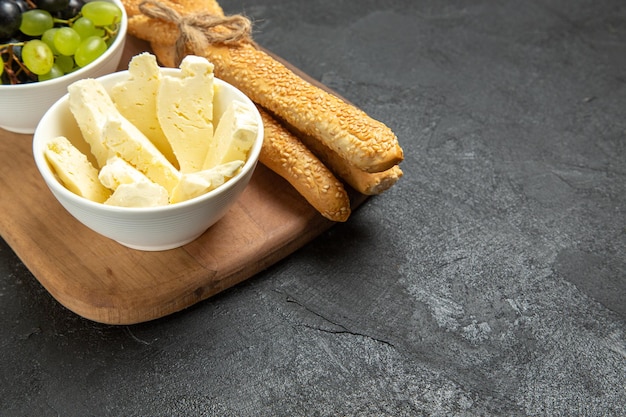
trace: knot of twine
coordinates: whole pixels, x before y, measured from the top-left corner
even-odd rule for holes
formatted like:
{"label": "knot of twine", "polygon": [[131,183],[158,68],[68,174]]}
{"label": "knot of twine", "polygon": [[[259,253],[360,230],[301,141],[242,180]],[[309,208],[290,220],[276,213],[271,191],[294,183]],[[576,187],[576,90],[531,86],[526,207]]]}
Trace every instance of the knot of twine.
{"label": "knot of twine", "polygon": [[[175,61],[178,66],[184,56],[186,47],[189,47],[193,54],[203,55],[210,44],[234,44],[245,41],[254,44],[251,37],[252,24],[249,19],[241,15],[219,16],[205,12],[200,12],[183,16],[173,9],[158,1],[146,0],[139,4],[139,10],[149,18],[159,19],[173,23],[177,26],[179,33],[175,46],[176,50]],[[214,31],[216,27],[224,28],[219,31]]]}

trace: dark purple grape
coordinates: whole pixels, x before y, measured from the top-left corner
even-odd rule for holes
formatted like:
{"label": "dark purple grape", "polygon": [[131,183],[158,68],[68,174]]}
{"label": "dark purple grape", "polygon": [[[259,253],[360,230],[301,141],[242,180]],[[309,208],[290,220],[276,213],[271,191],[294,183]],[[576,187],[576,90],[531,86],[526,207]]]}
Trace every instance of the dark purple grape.
{"label": "dark purple grape", "polygon": [[25,84],[37,82],[37,77],[30,74],[28,74],[24,72],[20,72],[18,76],[19,84]]}
{"label": "dark purple grape", "polygon": [[57,12],[61,11],[67,7],[69,3],[69,0],[33,0],[33,3],[39,8],[45,10],[49,12]]}
{"label": "dark purple grape", "polygon": [[21,53],[22,51],[22,45],[20,45],[20,40],[15,38],[9,39],[9,43],[15,44],[10,48],[12,48],[12,52],[17,59],[21,61],[22,59]]}
{"label": "dark purple grape", "polygon": [[28,4],[25,0],[13,0],[13,1],[20,9],[20,10],[22,13],[30,9],[29,5]]}
{"label": "dark purple grape", "polygon": [[77,15],[80,11],[82,7],[86,2],[82,0],[69,0],[68,5],[66,8],[58,12],[57,13],[57,17],[65,20],[70,19]]}
{"label": "dark purple grape", "polygon": [[11,37],[20,27],[22,16],[20,9],[17,4],[10,0],[0,0],[0,39],[5,39]]}

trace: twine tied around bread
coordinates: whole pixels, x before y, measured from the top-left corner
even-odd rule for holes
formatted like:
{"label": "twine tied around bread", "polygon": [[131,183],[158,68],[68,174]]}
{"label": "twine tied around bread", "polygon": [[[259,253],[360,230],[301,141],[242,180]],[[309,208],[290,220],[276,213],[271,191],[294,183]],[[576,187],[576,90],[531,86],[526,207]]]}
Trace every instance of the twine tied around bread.
{"label": "twine tied around bread", "polygon": [[[176,25],[179,31],[179,36],[176,42],[175,59],[176,65],[179,65],[185,54],[186,48],[190,49],[193,54],[203,55],[210,44],[236,44],[242,42],[248,42],[254,45],[251,35],[252,25],[249,19],[242,15],[220,16],[205,12],[200,12],[182,16],[174,9],[158,1],[147,0],[139,3],[139,10],[149,18],[158,19],[170,22]],[[213,30],[218,27],[222,27],[219,31]]]}

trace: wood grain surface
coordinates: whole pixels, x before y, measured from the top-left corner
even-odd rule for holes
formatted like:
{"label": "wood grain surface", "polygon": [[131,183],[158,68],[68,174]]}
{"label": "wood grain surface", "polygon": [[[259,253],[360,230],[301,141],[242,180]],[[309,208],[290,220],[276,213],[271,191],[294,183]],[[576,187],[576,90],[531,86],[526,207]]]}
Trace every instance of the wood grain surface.
{"label": "wood grain surface", "polygon": [[[173,250],[157,252],[145,252],[129,249],[86,228],[65,211],[48,190],[34,164],[31,147],[32,136],[13,133],[0,129],[0,209],[0,234],[49,293],[65,307],[90,320],[111,324],[130,324],[152,320],[181,310],[251,277],[299,248],[333,225],[319,214],[285,181],[259,163],[249,185],[233,208],[216,224],[194,242]],[[129,59],[138,52],[149,50],[147,44],[129,36],[120,69],[126,69]],[[354,208],[362,203],[366,197],[351,192]]]}

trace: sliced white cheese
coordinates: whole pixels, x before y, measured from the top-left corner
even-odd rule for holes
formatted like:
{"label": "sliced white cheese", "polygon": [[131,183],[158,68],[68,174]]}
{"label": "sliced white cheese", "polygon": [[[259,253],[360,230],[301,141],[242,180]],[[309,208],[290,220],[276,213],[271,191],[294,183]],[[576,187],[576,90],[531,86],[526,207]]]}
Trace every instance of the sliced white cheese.
{"label": "sliced white cheese", "polygon": [[204,194],[212,190],[225,183],[228,179],[232,178],[244,163],[243,161],[232,161],[228,163],[216,166],[210,169],[182,175],[179,184],[174,188],[170,199],[171,203],[181,202]]}
{"label": "sliced white cheese", "polygon": [[113,193],[109,199],[104,202],[104,204],[125,207],[150,207],[163,206],[169,204],[168,194],[165,188],[151,181],[143,181],[129,184],[120,184]]}
{"label": "sliced white cheese", "polygon": [[106,187],[112,190],[118,189],[119,185],[143,182],[152,182],[147,176],[128,163],[129,162],[116,155],[109,159],[105,165],[100,170],[98,177],[101,183]]}
{"label": "sliced white cheese", "polygon": [[129,78],[115,85],[111,90],[110,95],[115,105],[121,114],[132,123],[149,138],[171,163],[176,166],[177,162],[171,146],[162,129],[157,117],[157,93],[160,85],[161,73],[155,55],[145,52],[133,57],[129,64]]}
{"label": "sliced white cheese", "polygon": [[251,109],[242,102],[236,101],[232,101],[224,112],[217,125],[213,140],[210,145],[203,165],[203,169],[208,169],[215,166],[236,160],[241,160],[245,161],[257,135],[259,127],[256,119]]}
{"label": "sliced white cheese", "polygon": [[157,98],[157,118],[173,150],[180,167],[181,172],[187,173],[201,170],[206,156],[209,144],[213,136],[213,110],[214,82],[213,65],[209,61],[201,57],[190,55],[184,58],[180,66],[181,70],[180,76],[162,75]]}
{"label": "sliced white cheese", "polygon": [[144,134],[132,124],[120,116],[119,118],[111,117],[106,121],[103,127],[103,133],[105,138],[105,142],[108,147],[154,182],[164,187],[170,193],[178,183],[180,178],[180,173]]}
{"label": "sliced white cheese", "polygon": [[76,194],[92,201],[101,203],[108,199],[111,193],[110,190],[103,186],[98,179],[98,172],[85,155],[78,150],[67,138],[60,136],[52,139],[47,143],[44,152],[47,160],[65,187]]}
{"label": "sliced white cheese", "polygon": [[91,152],[96,159],[99,168],[103,166],[111,155],[104,141],[103,132],[102,128],[106,120],[110,115],[119,113],[107,92],[100,82],[94,79],[89,78],[76,81],[68,87],[69,97],[69,107],[78,125],[85,140],[90,146]]}
{"label": "sliced white cheese", "polygon": [[114,156],[108,160],[106,164],[100,171],[98,176],[102,184],[108,188],[114,190],[113,194],[104,204],[126,207],[150,207],[167,205],[169,201],[168,191],[160,185],[155,183],[125,160],[118,156]]}

